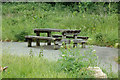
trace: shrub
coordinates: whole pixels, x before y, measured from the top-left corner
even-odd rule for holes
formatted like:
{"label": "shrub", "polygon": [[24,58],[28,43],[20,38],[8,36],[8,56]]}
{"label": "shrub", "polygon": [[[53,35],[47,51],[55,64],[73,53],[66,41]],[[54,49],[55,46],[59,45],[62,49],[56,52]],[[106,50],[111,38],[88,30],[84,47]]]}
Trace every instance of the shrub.
{"label": "shrub", "polygon": [[24,29],[24,31],[22,31],[16,34],[15,37],[17,40],[18,41],[24,41],[25,40],[24,36],[28,35],[28,31],[27,33]]}
{"label": "shrub", "polygon": [[101,33],[97,33],[95,37],[96,41],[103,41],[103,34]]}
{"label": "shrub", "polygon": [[[97,64],[97,57],[95,53],[95,50],[92,49],[92,47],[89,47],[89,49],[83,52],[84,51],[80,52],[79,48],[80,50],[79,46],[78,48],[74,48],[70,49],[70,48],[67,49],[61,48],[61,53],[62,51],[61,57],[58,61],[60,69],[60,70],[64,70],[66,72],[75,73],[77,77],[78,73],[80,75],[88,75],[89,71],[87,72],[86,72],[86,68],[89,66],[96,66]],[[81,69],[84,69],[85,68],[84,72],[82,72],[84,73],[80,72],[80,70],[84,71]],[[88,74],[83,74],[86,73],[87,73]]]}

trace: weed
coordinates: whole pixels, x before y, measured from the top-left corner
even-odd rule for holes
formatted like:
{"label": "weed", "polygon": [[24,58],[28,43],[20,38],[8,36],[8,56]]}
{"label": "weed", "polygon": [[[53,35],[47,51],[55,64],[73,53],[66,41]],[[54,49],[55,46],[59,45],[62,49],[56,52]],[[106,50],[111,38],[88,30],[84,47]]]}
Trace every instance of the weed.
{"label": "weed", "polygon": [[[77,75],[78,78],[78,73],[80,75],[79,71],[80,73],[80,70],[84,69],[82,68],[87,68],[89,66],[96,66],[97,62],[97,57],[95,53],[95,51],[93,51],[91,47],[86,51],[82,52],[81,53],[78,47],[73,48],[71,49],[72,48],[67,48],[67,50],[62,48],[61,50],[62,54],[61,55],[61,59],[58,60],[59,66],[60,66],[60,70],[64,70],[66,72],[72,73]],[[80,74],[82,75],[83,75],[83,74],[87,76],[89,74],[84,74],[88,72],[86,71]]]}
{"label": "weed", "polygon": [[29,56],[32,57],[33,57],[34,53],[33,53],[32,49],[30,49]]}
{"label": "weed", "polygon": [[39,53],[39,57],[42,57],[43,55],[43,50],[42,46]]}

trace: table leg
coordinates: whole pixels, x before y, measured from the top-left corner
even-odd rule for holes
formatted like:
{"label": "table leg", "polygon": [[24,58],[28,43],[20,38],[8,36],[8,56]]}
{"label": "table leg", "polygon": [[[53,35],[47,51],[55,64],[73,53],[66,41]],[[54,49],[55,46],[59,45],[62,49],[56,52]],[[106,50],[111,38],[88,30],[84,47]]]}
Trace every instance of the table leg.
{"label": "table leg", "polygon": [[73,43],[73,47],[77,47],[77,43]]}
{"label": "table leg", "polygon": [[[38,39],[36,39],[36,46],[40,46],[40,40]],[[38,32],[35,34],[38,36],[40,36],[40,33]]]}
{"label": "table leg", "polygon": [[[48,32],[47,35],[49,37],[51,37],[51,32]],[[47,45],[51,45],[51,41],[49,39]]]}
{"label": "table leg", "polygon": [[28,42],[28,47],[31,47],[32,45],[32,39],[29,39]]}

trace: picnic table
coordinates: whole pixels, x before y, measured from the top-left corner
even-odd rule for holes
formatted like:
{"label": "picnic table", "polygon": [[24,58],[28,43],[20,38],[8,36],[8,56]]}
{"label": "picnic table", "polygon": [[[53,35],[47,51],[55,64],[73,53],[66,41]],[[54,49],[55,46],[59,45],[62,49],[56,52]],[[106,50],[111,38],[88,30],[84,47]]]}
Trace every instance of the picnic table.
{"label": "picnic table", "polygon": [[[44,29],[34,29],[34,33],[36,33],[36,36],[40,36],[40,33],[47,33],[47,37],[52,37],[51,32],[59,32],[68,31],[72,31],[69,29],[55,29],[48,28]],[[49,40],[47,44],[50,45],[51,45],[51,41]],[[74,31],[79,31],[80,33],[80,30],[71,30]],[[38,47],[39,46],[39,42],[37,42]]]}
{"label": "picnic table", "polygon": [[[65,44],[66,46],[66,43],[70,43],[71,41],[72,40],[74,43],[74,47],[77,46],[77,43],[82,43],[82,44],[84,47],[83,43],[84,44],[87,42],[85,40],[89,39],[87,38],[89,37],[78,36],[79,33],[80,35],[81,30],[77,30],[65,29],[57,29],[46,28],[42,29],[34,29],[34,33],[36,33],[36,36],[25,36],[25,37],[28,41],[28,47],[31,47],[31,42],[34,40],[32,39],[36,40],[36,45],[39,46],[40,46],[40,40],[47,40],[47,45],[51,45],[51,42],[54,41],[55,47],[58,46],[58,42],[65,42]],[[55,35],[57,34],[53,35],[51,33],[54,32],[59,32],[63,35]],[[40,36],[41,33],[47,33],[47,34],[46,38],[45,36]],[[66,39],[68,38],[72,38],[72,39]]]}

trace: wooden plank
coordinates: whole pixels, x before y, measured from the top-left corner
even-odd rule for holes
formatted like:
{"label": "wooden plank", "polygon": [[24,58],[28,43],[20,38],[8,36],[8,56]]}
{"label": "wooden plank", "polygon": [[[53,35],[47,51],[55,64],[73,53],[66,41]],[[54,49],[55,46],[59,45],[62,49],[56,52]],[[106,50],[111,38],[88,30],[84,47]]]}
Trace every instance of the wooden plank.
{"label": "wooden plank", "polygon": [[78,30],[66,30],[68,31],[64,31],[63,30],[62,35],[77,35],[82,31]]}
{"label": "wooden plank", "polygon": [[65,30],[70,30],[68,29],[53,29],[49,28],[43,29],[45,28],[41,29],[34,29],[34,33],[39,32],[61,32]]}
{"label": "wooden plank", "polygon": [[34,33],[39,32],[43,33],[42,32],[44,33],[45,32],[57,32],[70,31],[79,31],[81,30],[77,30],[65,29],[54,29],[48,28],[44,28],[42,29],[34,29]]}
{"label": "wooden plank", "polygon": [[[84,39],[86,40],[90,37],[81,36],[77,36],[77,39]],[[52,37],[56,38],[61,37],[63,36],[61,35],[52,35]],[[67,34],[66,38],[75,38],[72,36],[68,36]]]}
{"label": "wooden plank", "polygon": [[84,39],[86,40],[90,37],[81,36],[77,36],[77,39]]}
{"label": "wooden plank", "polygon": [[47,37],[35,36],[25,36],[26,39],[34,39],[47,40],[56,40],[56,38],[51,37]]}
{"label": "wooden plank", "polygon": [[73,41],[73,43],[86,43],[87,41],[82,40],[84,39],[63,39],[59,42],[62,42],[69,43]]}
{"label": "wooden plank", "polygon": [[88,42],[83,40],[83,39],[74,39],[73,42],[76,43],[85,43]]}

